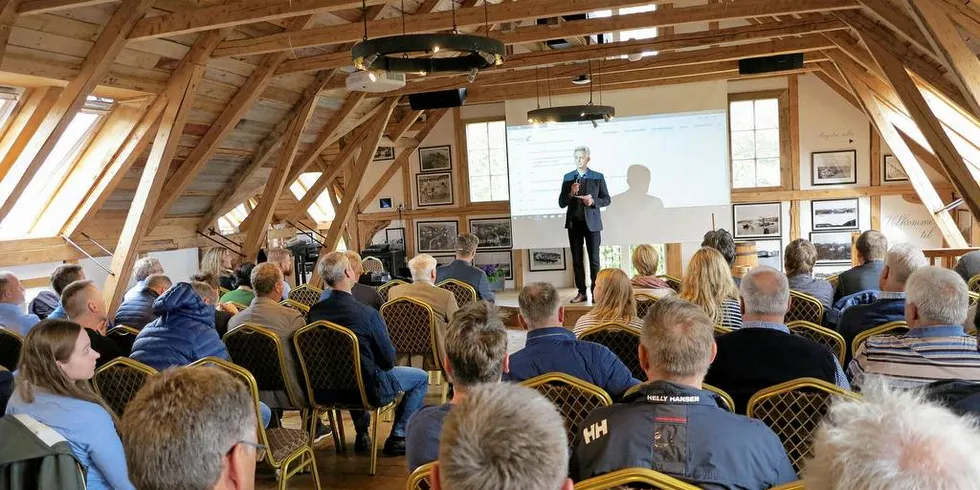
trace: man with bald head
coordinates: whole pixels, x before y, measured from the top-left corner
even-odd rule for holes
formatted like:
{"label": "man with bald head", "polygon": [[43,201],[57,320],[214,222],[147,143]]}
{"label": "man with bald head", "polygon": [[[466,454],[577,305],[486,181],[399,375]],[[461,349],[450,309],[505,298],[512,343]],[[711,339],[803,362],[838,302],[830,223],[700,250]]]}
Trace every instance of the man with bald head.
{"label": "man with bald head", "polygon": [[743,277],[740,288],[743,323],[742,329],[724,335],[716,339],[718,353],[704,381],[725,391],[734,398],[737,413],[745,413],[748,399],[759,390],[787,381],[804,377],[817,378],[849,390],[849,385],[838,360],[827,348],[811,340],[791,334],[783,320],[791,302],[787,277],[771,267],[758,266]]}
{"label": "man with bald head", "polygon": [[41,320],[34,314],[25,313],[24,307],[25,301],[25,290],[16,276],[12,272],[0,271],[0,328],[5,328],[25,336],[28,330]]}

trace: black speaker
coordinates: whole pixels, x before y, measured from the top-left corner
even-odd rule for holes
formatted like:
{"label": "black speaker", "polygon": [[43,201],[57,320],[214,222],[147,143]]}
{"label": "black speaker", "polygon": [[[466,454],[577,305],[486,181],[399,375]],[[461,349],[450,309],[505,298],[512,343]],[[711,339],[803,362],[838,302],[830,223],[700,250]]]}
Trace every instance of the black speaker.
{"label": "black speaker", "polygon": [[448,90],[415,94],[409,95],[409,101],[412,110],[418,110],[448,108],[461,106],[465,102],[467,95],[467,90],[464,86],[463,88]]}
{"label": "black speaker", "polygon": [[798,69],[802,68],[804,64],[804,55],[801,53],[788,54],[753,58],[739,60],[739,74],[756,74],[774,72]]}

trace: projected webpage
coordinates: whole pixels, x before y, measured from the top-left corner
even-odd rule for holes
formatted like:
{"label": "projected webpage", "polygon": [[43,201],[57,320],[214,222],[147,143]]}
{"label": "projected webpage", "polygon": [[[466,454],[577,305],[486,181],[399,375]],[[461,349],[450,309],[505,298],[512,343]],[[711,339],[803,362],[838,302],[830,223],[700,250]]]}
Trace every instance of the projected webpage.
{"label": "projected webpage", "polygon": [[515,248],[567,247],[567,237],[564,229],[565,211],[557,204],[563,176],[574,169],[573,151],[577,146],[588,146],[591,151],[590,169],[604,174],[612,202],[602,213],[604,244],[629,244],[674,241],[699,241],[704,232],[710,228],[713,213],[719,227],[730,222],[730,201],[726,113],[721,110],[716,111],[622,118],[600,123],[595,127],[590,123],[509,126],[507,132],[512,216]]}

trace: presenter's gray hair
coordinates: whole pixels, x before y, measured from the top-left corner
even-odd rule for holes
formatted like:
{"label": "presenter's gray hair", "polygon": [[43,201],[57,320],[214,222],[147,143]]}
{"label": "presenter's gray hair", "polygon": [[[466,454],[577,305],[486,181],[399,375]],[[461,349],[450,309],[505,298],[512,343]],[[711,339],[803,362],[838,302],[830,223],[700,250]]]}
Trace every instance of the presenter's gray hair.
{"label": "presenter's gray hair", "polygon": [[969,305],[969,299],[968,288],[965,282],[957,273],[951,270],[936,266],[924,266],[913,272],[906,283],[906,301],[918,308],[919,315],[926,324],[962,325],[967,320]]}
{"label": "presenter's gray hair", "polygon": [[929,264],[923,253],[920,249],[908,244],[900,243],[892,246],[887,252],[885,256],[885,264],[889,269],[889,275],[899,284],[905,284],[914,271]]}
{"label": "presenter's gray hair", "polygon": [[568,475],[568,450],[566,433],[562,419],[553,403],[533,389],[510,383],[479,384],[470,391],[460,404],[454,406],[445,419],[439,445],[439,475],[441,487],[456,490],[520,489],[525,490],[555,490],[560,488]]}
{"label": "presenter's gray hair", "polygon": [[333,287],[344,278],[345,271],[350,265],[349,259],[344,252],[339,251],[335,251],[329,253],[321,259],[317,266],[322,279],[330,286]]}
{"label": "presenter's gray hair", "polygon": [[756,266],[741,280],[740,293],[744,303],[746,314],[775,315],[783,315],[787,312],[790,293],[788,281],[785,275],[771,267],[765,266]]}
{"label": "presenter's gray hair", "polygon": [[861,401],[840,399],[831,406],[814,439],[812,457],[806,464],[803,478],[806,490],[873,489],[904,490],[934,489],[963,490],[980,488],[980,467],[973,459],[980,449],[980,433],[975,419],[958,416],[937,404],[928,402],[917,392],[890,388],[878,377],[863,387]]}
{"label": "presenter's gray hair", "polygon": [[585,153],[586,157],[590,157],[591,155],[590,147],[582,145],[584,146],[578,146],[574,149],[573,154],[579,152],[583,152]]}

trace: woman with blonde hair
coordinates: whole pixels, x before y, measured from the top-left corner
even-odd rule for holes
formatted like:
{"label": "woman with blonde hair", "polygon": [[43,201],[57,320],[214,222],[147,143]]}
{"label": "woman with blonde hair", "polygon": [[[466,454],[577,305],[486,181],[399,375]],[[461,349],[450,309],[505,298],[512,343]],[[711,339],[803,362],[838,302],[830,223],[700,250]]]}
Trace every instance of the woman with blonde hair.
{"label": "woman with blonde hair", "polygon": [[642,327],[643,320],[637,316],[636,305],[630,280],[626,273],[620,269],[608,268],[600,271],[597,276],[593,296],[595,303],[591,311],[578,319],[573,329],[574,334],[579,335],[589,328],[609,322],[614,322],[633,327],[638,329]]}
{"label": "woman with blonde hair", "polygon": [[223,247],[211,247],[205,252],[201,261],[201,271],[212,274],[218,281],[220,287],[229,290],[234,289],[234,276],[232,272],[232,259],[230,251]]}
{"label": "woman with blonde hair", "polygon": [[741,312],[739,300],[739,292],[732,278],[728,264],[723,256],[715,249],[708,247],[703,247],[695,253],[690,262],[683,279],[679,297],[701,307],[709,317],[713,319],[716,324],[731,328],[740,328],[742,324]]}
{"label": "woman with blonde hair", "polygon": [[642,244],[635,247],[632,253],[632,264],[637,273],[631,280],[632,285],[636,294],[644,294],[652,296],[656,298],[661,298],[674,293],[673,289],[662,279],[656,276],[660,258],[656,250],[652,245],[646,244]]}
{"label": "woman with blonde hair", "polygon": [[30,329],[23,343],[17,374],[16,389],[8,404],[6,414],[27,415],[52,428],[67,440],[74,454],[86,469],[87,488],[91,490],[122,489],[136,489],[129,480],[123,447],[116,429],[117,420],[102,398],[91,389],[89,381],[93,376],[99,355],[91,346],[89,336],[79,324],[65,320],[44,320]]}

